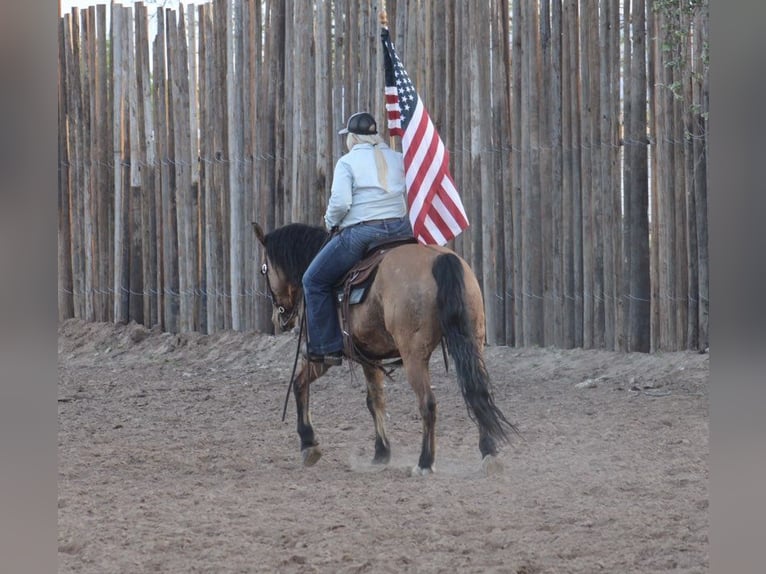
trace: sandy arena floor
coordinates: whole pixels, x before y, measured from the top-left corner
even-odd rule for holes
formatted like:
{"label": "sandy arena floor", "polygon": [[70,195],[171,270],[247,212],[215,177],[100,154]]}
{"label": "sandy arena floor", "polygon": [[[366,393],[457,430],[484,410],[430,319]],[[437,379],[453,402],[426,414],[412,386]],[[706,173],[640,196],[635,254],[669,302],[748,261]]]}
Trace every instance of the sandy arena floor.
{"label": "sandy arena floor", "polygon": [[59,325],[58,482],[59,573],[98,573],[438,573],[703,573],[708,569],[708,356],[690,352],[649,355],[577,350],[487,348],[485,359],[495,387],[496,402],[522,432],[499,455],[505,471],[488,478],[481,473],[477,429],[468,417],[452,372],[446,374],[438,351],[432,360],[433,385],[438,403],[436,475],[410,477],[419,453],[421,423],[413,394],[400,370],[387,385],[392,462],[384,468],[371,466],[374,434],[360,368],[336,367],[312,386],[312,417],[324,455],[314,468],[302,468],[292,398],[284,424],[280,419],[295,348],[294,335],[219,334],[178,336],[149,331],[138,325],[119,326],[70,320]]}

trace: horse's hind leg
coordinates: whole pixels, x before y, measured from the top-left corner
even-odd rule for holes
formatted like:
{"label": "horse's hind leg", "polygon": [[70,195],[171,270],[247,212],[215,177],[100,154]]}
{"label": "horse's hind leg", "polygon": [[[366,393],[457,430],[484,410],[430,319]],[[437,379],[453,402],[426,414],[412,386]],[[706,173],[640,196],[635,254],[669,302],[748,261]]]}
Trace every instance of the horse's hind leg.
{"label": "horse's hind leg", "polygon": [[386,411],[386,402],[383,381],[383,373],[381,369],[372,367],[367,365],[363,365],[363,369],[367,384],[367,406],[373,418],[375,430],[375,454],[372,462],[375,464],[388,464],[391,454],[389,441],[387,436],[385,419]]}
{"label": "horse's hind leg", "polygon": [[479,446],[482,457],[491,456],[497,456],[497,448],[495,439],[490,435],[488,434],[486,430],[482,428],[480,431],[480,435]]}
{"label": "horse's hind leg", "polygon": [[409,382],[417,397],[419,409],[421,416],[423,429],[421,451],[418,464],[413,470],[414,475],[425,475],[434,471],[435,445],[436,400],[430,385],[430,378],[427,358],[409,357],[403,358]]}
{"label": "horse's hind leg", "polygon": [[321,364],[305,362],[295,379],[293,392],[296,401],[297,415],[297,429],[301,442],[301,453],[304,466],[312,466],[321,458],[321,454],[311,421],[309,401],[310,397],[309,387],[311,382],[326,372],[328,367]]}

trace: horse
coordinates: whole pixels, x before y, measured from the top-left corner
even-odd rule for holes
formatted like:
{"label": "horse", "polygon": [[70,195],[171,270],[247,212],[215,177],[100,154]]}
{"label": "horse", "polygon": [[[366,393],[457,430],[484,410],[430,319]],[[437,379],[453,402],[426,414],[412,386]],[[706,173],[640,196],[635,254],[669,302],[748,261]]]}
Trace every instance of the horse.
{"label": "horse", "polygon": [[[426,475],[434,472],[437,403],[430,384],[429,361],[433,351],[443,341],[454,364],[456,375],[469,416],[478,426],[482,470],[488,473],[503,467],[497,460],[498,442],[508,442],[510,429],[518,434],[516,426],[509,422],[494,401],[489,377],[483,358],[485,323],[483,299],[478,280],[468,264],[452,250],[441,246],[407,243],[391,247],[383,256],[368,292],[362,302],[348,307],[347,328],[354,346],[366,359],[359,362],[365,375],[367,391],[366,403],[373,419],[375,436],[373,464],[386,464],[390,461],[391,449],[386,429],[386,402],[383,383],[385,372],[380,366],[381,359],[398,357],[417,399],[422,422],[422,443],[418,462],[411,475]],[[321,227],[292,223],[265,233],[257,223],[253,223],[254,232],[263,249],[261,272],[265,278],[273,308],[272,321],[279,332],[294,328],[303,305],[302,278],[306,269],[328,238],[328,232]],[[311,420],[309,406],[309,385],[331,367],[310,361],[304,356],[301,367],[294,379],[293,392],[297,408],[297,431],[300,438],[303,466],[313,466],[322,455]],[[346,353],[347,360],[359,359]]]}

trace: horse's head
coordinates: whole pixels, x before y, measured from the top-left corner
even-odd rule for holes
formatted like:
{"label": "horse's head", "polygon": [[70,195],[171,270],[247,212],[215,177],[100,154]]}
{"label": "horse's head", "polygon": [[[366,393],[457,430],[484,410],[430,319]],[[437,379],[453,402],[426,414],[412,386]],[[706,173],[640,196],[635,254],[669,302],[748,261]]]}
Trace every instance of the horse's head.
{"label": "horse's head", "polygon": [[261,261],[260,272],[265,277],[268,295],[273,307],[272,322],[278,331],[287,331],[295,326],[296,319],[299,315],[300,307],[302,303],[302,289],[300,285],[296,285],[290,282],[285,272],[268,257],[267,238],[260,226],[254,222],[252,224],[257,238],[263,247],[263,257]]}

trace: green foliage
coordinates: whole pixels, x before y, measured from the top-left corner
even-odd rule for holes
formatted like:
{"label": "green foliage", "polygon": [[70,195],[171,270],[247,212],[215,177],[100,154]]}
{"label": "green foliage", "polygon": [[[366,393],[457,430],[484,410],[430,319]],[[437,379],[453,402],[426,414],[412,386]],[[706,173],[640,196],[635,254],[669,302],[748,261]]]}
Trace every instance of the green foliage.
{"label": "green foliage", "polygon": [[[707,20],[708,14],[709,0],[655,0],[653,7],[655,14],[660,15],[662,24],[657,33],[661,42],[661,49],[663,56],[664,66],[673,70],[675,78],[682,78],[688,76],[694,81],[700,81],[707,75],[709,66],[709,43],[707,37],[703,38],[702,45],[695,50],[693,56],[698,62],[690,62],[686,60],[689,53],[688,46],[692,32],[698,16],[702,15]],[[683,82],[678,79],[666,87],[672,92],[674,99],[683,101]],[[689,102],[690,109],[706,118],[708,112],[700,110],[699,104]]]}

